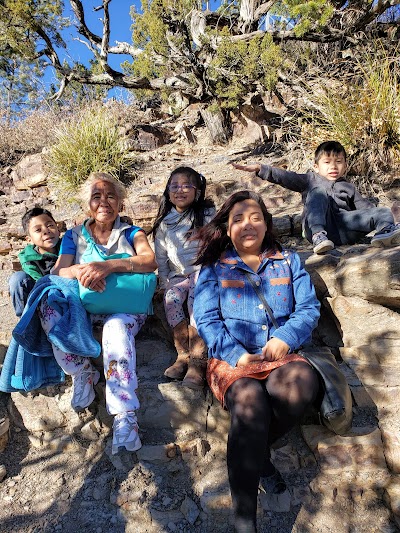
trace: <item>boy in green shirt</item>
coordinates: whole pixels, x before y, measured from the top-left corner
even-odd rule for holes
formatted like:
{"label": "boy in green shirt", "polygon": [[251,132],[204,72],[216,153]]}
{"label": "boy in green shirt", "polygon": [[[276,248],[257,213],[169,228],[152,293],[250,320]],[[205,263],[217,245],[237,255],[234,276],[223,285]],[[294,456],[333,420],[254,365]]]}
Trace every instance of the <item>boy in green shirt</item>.
{"label": "boy in green shirt", "polygon": [[46,275],[49,274],[57,259],[60,246],[60,233],[56,223],[51,213],[47,210],[39,207],[36,207],[26,212],[22,219],[22,225],[27,235],[28,244],[18,255],[22,267],[22,271],[13,273],[9,281],[9,290],[13,305],[17,316],[21,316],[25,307],[29,294],[37,280]]}

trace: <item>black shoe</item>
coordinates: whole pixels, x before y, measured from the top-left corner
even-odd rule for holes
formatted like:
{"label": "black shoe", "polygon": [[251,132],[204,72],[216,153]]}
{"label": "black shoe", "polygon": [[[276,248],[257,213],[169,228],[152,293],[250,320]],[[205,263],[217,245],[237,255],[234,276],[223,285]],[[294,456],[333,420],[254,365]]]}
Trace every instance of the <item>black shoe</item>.
{"label": "black shoe", "polygon": [[275,468],[274,473],[269,476],[265,476],[260,478],[260,489],[267,494],[281,494],[286,491],[287,487],[285,482],[282,477],[279,471]]}

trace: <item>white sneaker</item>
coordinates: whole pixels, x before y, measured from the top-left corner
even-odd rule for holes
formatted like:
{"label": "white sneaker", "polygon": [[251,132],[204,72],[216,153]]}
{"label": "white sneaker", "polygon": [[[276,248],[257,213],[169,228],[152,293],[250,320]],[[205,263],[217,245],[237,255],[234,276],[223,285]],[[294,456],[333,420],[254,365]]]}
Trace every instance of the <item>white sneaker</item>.
{"label": "white sneaker", "polygon": [[390,224],[378,232],[372,237],[371,241],[371,245],[375,247],[381,247],[400,246],[400,223],[396,224]]}
{"label": "white sneaker", "polygon": [[312,235],[313,252],[316,254],[322,254],[335,248],[334,243],[328,239],[326,231],[321,231],[316,233]]}
{"label": "white sneaker", "polygon": [[129,451],[133,452],[139,450],[142,446],[138,433],[137,417],[134,411],[130,411],[122,414],[117,414],[114,419],[113,428],[113,433],[112,454],[114,455],[118,453],[120,447],[124,447]]}
{"label": "white sneaker", "polygon": [[80,370],[77,374],[73,376],[73,395],[71,401],[72,408],[77,412],[82,411],[92,403],[95,397],[94,385],[99,381],[100,374],[91,364],[87,364],[84,368]]}

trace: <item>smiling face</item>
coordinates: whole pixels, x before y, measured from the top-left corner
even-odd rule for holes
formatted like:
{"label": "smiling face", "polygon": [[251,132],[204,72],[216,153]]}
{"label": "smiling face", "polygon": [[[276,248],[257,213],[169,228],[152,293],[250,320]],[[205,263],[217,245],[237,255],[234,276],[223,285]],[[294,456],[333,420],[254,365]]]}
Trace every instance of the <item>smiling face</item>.
{"label": "smiling face", "polygon": [[259,255],[262,250],[262,244],[267,230],[267,226],[261,209],[258,203],[252,199],[248,199],[241,202],[236,203],[232,208],[229,214],[227,233],[231,240],[239,256],[251,254]]}
{"label": "smiling face", "polygon": [[44,214],[30,218],[28,229],[28,240],[36,246],[38,247],[38,251],[42,254],[47,253],[55,253],[60,234],[57,226],[54,220],[46,214]]}
{"label": "smiling face", "polygon": [[331,181],[335,181],[340,178],[344,175],[347,169],[347,165],[345,155],[342,153],[332,153],[323,153],[317,163],[315,163],[314,168],[320,175]]}
{"label": "smiling face", "polygon": [[116,219],[121,208],[121,202],[113,185],[106,181],[99,180],[92,184],[89,206],[90,215],[97,222],[105,224],[114,223],[115,219]]}
{"label": "smiling face", "polygon": [[171,202],[175,207],[178,212],[181,213],[188,209],[195,200],[196,196],[197,189],[192,183],[189,177],[184,174],[175,174],[171,179],[168,188],[169,198]]}

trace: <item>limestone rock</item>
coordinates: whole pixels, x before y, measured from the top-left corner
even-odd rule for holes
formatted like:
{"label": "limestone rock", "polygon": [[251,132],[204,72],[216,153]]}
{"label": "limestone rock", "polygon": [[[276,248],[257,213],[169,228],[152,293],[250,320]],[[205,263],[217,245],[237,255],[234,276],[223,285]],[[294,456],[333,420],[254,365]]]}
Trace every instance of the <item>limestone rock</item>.
{"label": "limestone rock", "polygon": [[337,436],[321,426],[301,426],[302,434],[307,444],[314,453],[323,472],[337,473],[343,470],[359,472],[362,471],[378,471],[387,469],[385,458],[383,454],[382,445],[381,432],[376,428],[353,428],[351,432],[345,436]]}
{"label": "limestone rock", "polygon": [[277,218],[273,218],[273,225],[276,232],[279,236],[287,235],[291,235],[291,219],[289,215],[287,215]]}
{"label": "limestone rock", "polygon": [[172,444],[162,445],[144,446],[136,452],[137,456],[140,461],[144,461],[153,463],[158,464],[164,463],[169,461],[177,456],[178,448],[175,444],[171,443]]}
{"label": "limestone rock", "polygon": [[386,488],[385,493],[385,499],[392,511],[397,525],[400,529],[400,476],[394,476]]}
{"label": "limestone rock", "polygon": [[390,471],[397,474],[400,474],[400,438],[399,417],[398,413],[391,421],[389,417],[384,417],[380,421],[380,431],[381,429],[385,457]]}
{"label": "limestone rock", "polygon": [[9,423],[9,418],[6,416],[0,419],[0,453],[2,453],[5,449],[8,443],[9,431],[10,424]]}
{"label": "limestone rock", "polygon": [[188,522],[192,525],[195,523],[200,513],[200,512],[195,502],[191,499],[187,497],[185,497],[185,498],[181,505],[180,510]]}
{"label": "limestone rock", "polygon": [[[400,369],[397,365],[381,364],[376,359],[381,355],[371,346],[366,346],[350,348],[340,348],[340,354],[346,362],[357,375],[367,389],[377,386],[384,386],[392,388],[397,386],[400,381]],[[390,356],[395,357],[395,352],[387,350],[386,354],[381,354],[385,357],[387,353]],[[369,354],[370,360],[367,359]],[[379,342],[377,338],[377,343]]]}
{"label": "limestone rock", "polygon": [[9,254],[12,249],[12,247],[10,244],[10,243],[4,241],[0,241],[0,255],[5,255]]}
{"label": "limestone rock", "polygon": [[359,254],[355,253],[354,249],[343,257],[336,271],[336,281],[338,292],[344,296],[361,298],[370,302],[390,307],[400,308],[400,248],[378,249],[371,247]]}
{"label": "limestone rock", "polygon": [[42,154],[34,154],[25,157],[18,163],[12,172],[11,175],[15,188],[20,191],[26,190],[41,186],[48,182],[43,170],[42,159]]}
{"label": "limestone rock", "polygon": [[26,429],[31,432],[39,431],[43,430],[48,431],[65,426],[66,424],[66,418],[58,407],[54,398],[45,396],[41,394],[23,393],[16,392],[11,394],[10,410],[13,423],[22,429]]}
{"label": "limestone rock", "polygon": [[355,297],[350,298],[339,295],[333,298],[327,299],[342,330],[344,348],[352,350],[355,346],[358,351],[357,356],[365,361],[368,361],[382,365],[389,365],[395,370],[398,365],[398,356],[400,345],[400,338],[398,334],[400,330],[400,315],[394,311],[377,304]]}
{"label": "limestone rock", "polygon": [[303,261],[315,287],[318,297],[322,299],[328,296],[334,296],[336,293],[335,283],[336,275],[336,268],[340,261],[340,257],[332,253],[328,253],[323,255],[319,255],[307,253],[306,254],[302,253],[300,255]]}
{"label": "limestone rock", "polygon": [[290,512],[291,502],[291,496],[289,490],[285,490],[282,494],[274,494],[260,493],[259,498],[262,508],[267,511],[272,511],[280,513]]}

